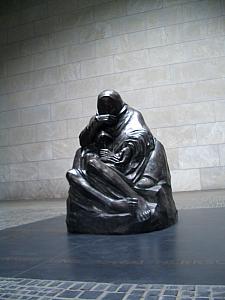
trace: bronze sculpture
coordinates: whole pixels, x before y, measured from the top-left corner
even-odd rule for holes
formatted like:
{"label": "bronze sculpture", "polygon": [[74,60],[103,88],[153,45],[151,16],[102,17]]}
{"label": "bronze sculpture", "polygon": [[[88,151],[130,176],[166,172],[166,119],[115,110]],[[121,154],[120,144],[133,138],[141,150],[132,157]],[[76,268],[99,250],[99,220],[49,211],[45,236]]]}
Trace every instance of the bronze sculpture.
{"label": "bronze sculpture", "polygon": [[97,113],[91,119],[79,136],[81,148],[76,151],[72,169],[67,172],[67,179],[70,185],[69,194],[67,201],[67,224],[68,232],[112,234],[121,234],[147,232],[162,229],[171,225],[177,221],[177,212],[173,198],[170,179],[170,173],[163,145],[154,137],[145,123],[141,113],[124,103],[119,94],[113,90],[105,90],[99,94],[97,104]]}

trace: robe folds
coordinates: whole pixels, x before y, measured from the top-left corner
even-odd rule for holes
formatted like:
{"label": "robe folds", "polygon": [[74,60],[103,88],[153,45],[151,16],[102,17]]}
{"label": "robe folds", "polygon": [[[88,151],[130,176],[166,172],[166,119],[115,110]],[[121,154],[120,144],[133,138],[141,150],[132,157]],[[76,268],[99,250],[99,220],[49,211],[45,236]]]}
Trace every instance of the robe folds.
{"label": "robe folds", "polygon": [[[94,139],[88,144],[78,149],[75,156],[72,169],[67,172],[67,176],[70,186],[67,202],[67,217],[66,221],[69,232],[110,234],[121,234],[147,232],[162,229],[171,225],[177,221],[177,212],[172,194],[170,173],[164,148],[162,144],[154,137],[145,123],[141,113],[125,104],[117,118],[115,124],[102,128],[94,133]],[[115,162],[105,160],[101,155],[102,151],[108,151],[114,154],[117,159]],[[81,132],[80,140],[90,133],[91,123]],[[123,160],[124,153],[124,148],[128,154]]]}

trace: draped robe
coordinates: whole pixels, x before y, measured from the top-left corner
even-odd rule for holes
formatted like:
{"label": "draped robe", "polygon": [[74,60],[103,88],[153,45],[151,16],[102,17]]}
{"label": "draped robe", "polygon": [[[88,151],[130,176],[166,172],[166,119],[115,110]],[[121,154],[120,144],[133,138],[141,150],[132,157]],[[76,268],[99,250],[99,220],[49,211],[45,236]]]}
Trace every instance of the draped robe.
{"label": "draped robe", "polygon": [[[67,201],[67,224],[69,232],[104,233],[116,233],[114,234],[146,232],[164,228],[176,222],[177,218],[177,213],[172,195],[170,175],[165,152],[163,145],[154,137],[145,123],[141,113],[125,104],[120,113],[114,126],[104,126],[104,135],[109,138],[101,142],[102,132],[96,131],[93,141],[77,150],[74,160],[73,167],[67,174],[67,178],[70,184],[69,195]],[[127,209],[127,211],[115,209],[104,201],[104,197],[114,201],[134,199],[138,201],[137,206],[132,210]],[[109,150],[117,156],[119,161],[123,155],[123,149],[128,148],[130,154],[128,159],[120,163],[106,162],[101,158],[101,152],[102,148]],[[89,125],[83,131],[80,136],[81,139],[89,134]],[[91,163],[94,164],[95,168],[91,167]],[[121,183],[117,180],[121,178]]]}

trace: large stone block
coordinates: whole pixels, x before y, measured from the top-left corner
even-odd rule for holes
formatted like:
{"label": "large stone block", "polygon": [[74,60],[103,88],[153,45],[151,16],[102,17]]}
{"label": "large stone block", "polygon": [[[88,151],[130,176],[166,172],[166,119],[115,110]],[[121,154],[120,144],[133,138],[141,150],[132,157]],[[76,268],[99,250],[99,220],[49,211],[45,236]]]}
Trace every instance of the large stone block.
{"label": "large stone block", "polygon": [[16,74],[27,72],[29,72],[33,70],[33,56],[24,56],[26,57],[21,57],[16,59],[10,60],[8,61],[7,65],[8,75],[10,76]]}
{"label": "large stone block", "polygon": [[[10,12],[9,14],[9,6],[6,10],[4,14],[3,15],[2,9],[2,5],[1,8],[1,12],[0,27],[1,29],[5,29],[6,30],[7,28],[14,27],[18,26],[20,22],[19,17],[20,17],[19,13],[15,12],[15,11],[12,6],[11,14]],[[17,8],[18,10],[18,7]]]}
{"label": "large stone block", "polygon": [[88,117],[95,115],[97,110],[96,101],[96,97],[91,97],[87,98],[83,98],[82,101],[82,116],[90,116]]}
{"label": "large stone block", "polygon": [[149,109],[144,111],[144,114],[147,122],[150,126],[150,128],[170,127],[184,125],[194,124],[206,122],[213,122],[214,120],[213,102],[201,102],[203,103],[183,104],[185,105],[174,106],[162,107]]}
{"label": "large stone block", "polygon": [[8,93],[20,91],[24,90],[28,90],[32,88],[33,88],[33,80],[34,80],[33,76],[33,72],[29,72],[21,74],[12,76],[13,77],[8,77],[7,80],[9,82],[6,82],[6,89]]}
{"label": "large stone block", "polygon": [[225,51],[225,38],[224,36],[218,37],[219,36],[215,37],[214,37],[207,39],[197,41],[189,42],[184,44],[185,58],[188,62],[188,60],[193,60],[209,58],[223,56],[223,55]]}
{"label": "large stone block", "polygon": [[[1,165],[0,172],[0,182],[8,182],[9,180],[9,166],[7,165]],[[0,192],[1,194],[1,190]]]}
{"label": "large stone block", "polygon": [[125,71],[138,69],[142,68],[146,68],[149,64],[150,59],[149,61],[148,51],[146,50],[142,50],[133,52],[118,54],[114,56],[114,71],[116,72],[120,72]]}
{"label": "large stone block", "polygon": [[[94,12],[92,7],[90,8],[86,8],[75,11],[69,11],[68,13],[60,15],[60,25],[64,28],[76,28],[79,26],[95,22],[94,21]],[[66,4],[64,3],[63,3],[64,6]],[[56,0],[52,1],[55,2],[55,1]],[[62,12],[61,10],[60,14]],[[62,1],[61,4],[62,5]]]}
{"label": "large stone block", "polygon": [[65,88],[64,84],[60,84],[56,85],[48,86],[40,88],[34,90],[34,97],[37,103],[39,102],[40,104],[57,102],[61,100],[65,99]]}
{"label": "large stone block", "polygon": [[67,158],[71,158],[71,162],[75,154],[75,152],[78,148],[76,139],[63,139],[65,140],[61,140],[53,141],[52,144],[53,157],[54,159]]}
{"label": "large stone block", "polygon": [[66,121],[57,121],[59,122],[54,122],[44,123],[36,125],[37,141],[45,141],[58,139],[62,139],[67,137],[67,130]]}
{"label": "large stone block", "polygon": [[225,95],[225,90],[222,88],[225,83],[225,79],[221,78],[222,79],[216,79],[187,83],[176,85],[172,85],[156,87],[153,88],[154,97],[156,98],[157,106],[163,106],[180,104],[196,102],[200,102],[209,100],[224,99]]}
{"label": "large stone block", "polygon": [[39,53],[34,55],[34,69],[40,69],[49,67],[53,67],[58,65],[62,65],[64,62],[64,55],[62,47],[61,49],[50,50],[45,52]]}
{"label": "large stone block", "polygon": [[104,58],[99,58],[90,60],[82,61],[81,64],[81,77],[83,78],[96,76],[100,75],[109,74],[113,73],[113,57],[102,57]]}
{"label": "large stone block", "polygon": [[172,148],[188,146],[193,146],[197,144],[197,141],[195,128],[194,124],[189,126],[171,127],[165,128],[161,128],[157,129],[157,138],[162,142],[164,146],[168,148]]}
{"label": "large stone block", "polygon": [[0,95],[2,95],[6,94],[10,92],[10,83],[8,78],[0,78]]}
{"label": "large stone block", "polygon": [[[225,101],[219,101],[215,102],[215,109],[216,121],[225,121]],[[225,91],[224,90],[224,89],[221,85],[221,90]]]}
{"label": "large stone block", "polygon": [[146,18],[146,14],[144,13],[142,14],[136,14],[124,17],[111,20],[111,22],[110,22],[112,27],[113,35],[116,35],[128,33],[145,30],[147,29]]}
{"label": "large stone block", "polygon": [[198,144],[204,145],[211,144],[216,144],[225,143],[225,122],[219,122],[215,123],[203,124],[198,124],[196,127]]}
{"label": "large stone block", "polygon": [[79,100],[72,100],[74,101],[57,102],[59,103],[52,104],[52,120],[59,120],[70,119],[74,118],[79,117],[82,115],[82,102]]}
{"label": "large stone block", "polygon": [[[78,138],[79,135],[82,130],[88,125],[90,118],[91,117],[87,117],[83,118],[71,119],[67,121],[68,133],[68,137],[70,138],[74,138],[74,137]],[[78,143],[78,139],[76,139],[77,142],[75,143]]]}
{"label": "large stone block", "polygon": [[186,191],[199,190],[201,189],[200,178],[200,174],[199,169],[189,169],[187,170],[172,170],[171,173],[172,187],[174,192]]}
{"label": "large stone block", "polygon": [[157,128],[162,127],[175,126],[176,124],[175,118],[176,116],[174,107],[161,107],[163,108],[158,108],[144,109],[142,112],[145,120],[149,127],[150,128]]}
{"label": "large stone block", "polygon": [[166,153],[169,166],[170,170],[175,170],[179,169],[179,149],[175,148],[168,148],[170,149],[166,149]]}
{"label": "large stone block", "polygon": [[22,41],[21,41],[20,45],[21,49],[21,55],[30,55],[39,52],[47,51],[49,48],[49,37],[46,35],[39,37],[34,37],[34,38]]}
{"label": "large stone block", "polygon": [[22,109],[21,112],[21,119],[22,125],[25,125],[39,123],[50,121],[50,105],[41,105],[39,106],[32,107],[30,108]]}
{"label": "large stone block", "polygon": [[[9,95],[7,94],[3,95],[0,96],[1,97],[0,106],[0,112],[2,111],[6,111],[11,109],[9,105]],[[0,86],[1,84],[1,79],[0,81]],[[1,85],[0,88],[1,90]]]}
{"label": "large stone block", "polygon": [[59,0],[50,0],[48,1],[49,15],[58,15],[67,13],[73,11],[77,9],[77,0],[71,0],[63,2]]}
{"label": "large stone block", "polygon": [[26,181],[14,181],[16,182],[11,182],[7,183],[8,195],[8,200],[19,200],[24,199],[25,193],[25,188],[24,190],[25,182]]}
{"label": "large stone block", "polygon": [[35,142],[36,136],[36,130],[35,125],[30,125],[32,126],[27,126],[11,128],[9,130],[9,144],[12,145],[22,144],[26,143],[30,143]]}
{"label": "large stone block", "polygon": [[63,198],[65,199],[67,195],[68,185],[66,179],[54,179],[48,180],[44,179],[46,180],[40,180],[36,181],[36,180],[32,181],[28,181],[24,182],[24,199],[39,199],[43,200],[44,199]]}
{"label": "large stone block", "polygon": [[191,124],[196,124],[200,123],[213,122],[215,117],[213,107],[213,103],[214,102],[210,101],[208,102],[204,102],[188,104],[180,105],[175,108],[175,121],[176,125]]}
{"label": "large stone block", "polygon": [[79,44],[79,38],[80,36],[79,31],[75,30],[75,28],[71,28],[73,29],[62,30],[64,31],[55,32],[49,35],[49,48],[55,48],[60,47],[71,44]]}
{"label": "large stone block", "polygon": [[37,1],[37,4],[27,8],[25,8],[21,10],[20,21],[22,23],[29,23],[37,20],[42,19],[47,17],[47,3],[41,3],[39,6]]}
{"label": "large stone block", "polygon": [[[166,7],[182,4],[190,1],[188,0],[164,0],[163,5],[165,7]],[[197,0],[192,0],[193,2],[195,1],[199,1]]]}
{"label": "large stone block", "polygon": [[1,57],[2,59],[4,56],[4,60],[7,60],[20,57],[21,55],[21,43],[20,41],[18,42],[14,42],[9,44],[3,45],[0,47],[0,51]]}
{"label": "large stone block", "polygon": [[42,143],[38,143],[26,144],[20,146],[20,147],[22,151],[23,161],[36,161],[47,160],[52,159],[52,147],[50,143],[48,142],[40,142]]}
{"label": "large stone block", "polygon": [[85,79],[74,81],[66,82],[65,84],[66,94],[66,98],[69,99],[86,98],[84,97],[94,96],[98,93],[97,84],[97,79],[95,78],[87,78],[89,79]]}
{"label": "large stone block", "polygon": [[[216,18],[212,18],[207,20],[207,32],[209,36],[213,36],[220,35],[218,34],[224,35],[225,31],[225,19],[224,15],[221,16]],[[222,2],[224,2],[223,0]]]}
{"label": "large stone block", "polygon": [[12,111],[1,112],[0,115],[0,128],[7,128],[19,126],[21,124],[20,117],[20,112],[16,110],[10,110]]}
{"label": "large stone block", "polygon": [[18,146],[1,147],[0,150],[0,164],[4,165],[5,164],[14,163],[23,162],[23,145],[16,145]]}
{"label": "large stone block", "polygon": [[95,42],[92,42],[81,45],[76,45],[68,46],[64,48],[65,62],[66,63],[76,62],[81,60],[95,58],[96,54],[96,47]]}
{"label": "large stone block", "polygon": [[122,0],[115,0],[107,3],[102,3],[99,5],[94,6],[94,15],[95,21],[101,21],[120,17],[126,15],[126,1]]}
{"label": "large stone block", "polygon": [[111,38],[107,38],[96,41],[96,56],[98,57],[111,55],[126,52],[144,49],[144,48],[157,46],[162,44],[162,30],[161,28],[157,28],[157,29],[145,31],[134,32],[132,33],[115,36]]}
{"label": "large stone block", "polygon": [[6,62],[2,62],[1,60],[0,65],[0,77],[6,77],[7,75],[7,66]]}
{"label": "large stone block", "polygon": [[39,105],[43,104],[56,102],[65,99],[65,89],[64,84],[57,84],[59,85],[54,85],[28,90],[26,90],[14,93],[8,94],[7,97],[8,106],[7,109],[14,109],[28,107]]}
{"label": "large stone block", "polygon": [[214,168],[203,168],[200,170],[201,178],[201,185],[203,190],[212,189],[217,189],[224,188],[225,176],[225,167],[216,167]]}
{"label": "large stone block", "polygon": [[213,17],[220,16],[221,14],[221,9],[220,2],[219,0],[216,0],[212,1],[201,1],[186,3],[183,6],[183,21],[185,22],[189,21],[196,20]]}
{"label": "large stone block", "polygon": [[9,194],[8,185],[4,182],[0,182],[0,200],[8,200],[9,196]]}
{"label": "large stone block", "polygon": [[13,42],[22,40],[32,38],[34,35],[34,30],[33,23],[30,23],[26,24],[19,26],[8,29],[8,42],[11,43]]}
{"label": "large stone block", "polygon": [[151,11],[146,14],[145,19],[146,17],[147,28],[152,28],[170,25],[173,24],[182,23],[183,21],[183,7],[180,5],[176,6],[174,6],[162,9]]}
{"label": "large stone block", "polygon": [[62,74],[60,71],[60,67],[62,66],[55,66],[57,67],[53,67],[45,69],[38,70],[32,73],[33,75],[33,84],[35,88],[41,87],[44,86],[56,84],[61,82],[62,80]]}
{"label": "large stone block", "polygon": [[41,36],[42,35],[51,33],[57,31],[61,29],[60,19],[59,16],[55,16],[47,18],[37,21],[34,22],[34,29],[35,35]]}
{"label": "large stone block", "polygon": [[81,44],[84,43],[91,41],[107,38],[112,36],[112,31],[111,24],[104,22],[102,23],[98,22],[96,23],[84,26],[81,27],[79,31],[80,38],[79,40]]}
{"label": "large stone block", "polygon": [[4,32],[3,29],[0,33],[0,45],[2,45],[7,44],[7,31],[5,30]]}
{"label": "large stone block", "polygon": [[163,2],[162,0],[128,0],[127,3],[127,14],[134,14],[143,12],[156,9],[162,8]]}
{"label": "large stone block", "polygon": [[207,30],[207,20],[202,20],[200,21],[195,21],[178,24],[172,25],[165,27],[165,31],[167,38],[167,40],[169,44],[178,43],[185,41],[197,40],[203,38],[204,38],[208,35]]}
{"label": "large stone block", "polygon": [[222,58],[207,59],[209,60],[190,62],[172,65],[171,68],[172,80],[177,83],[189,81],[202,80],[223,77],[225,65],[225,57],[220,57]]}
{"label": "large stone block", "polygon": [[[186,60],[185,51],[185,46],[182,44],[174,44],[176,45],[171,45],[160,47],[158,47],[152,48],[148,50],[149,58],[149,64],[150,66],[167,65],[175,63],[178,63]],[[176,55],[173,54],[176,53]]]}
{"label": "large stone block", "polygon": [[170,73],[168,67],[155,67],[157,68],[144,69],[132,71],[110,75],[103,76],[98,78],[98,90],[102,90],[109,86],[116,90],[122,91],[126,91],[136,89],[146,88],[163,84],[166,84],[170,82]]}
{"label": "large stone block", "polygon": [[218,147],[215,145],[210,145],[208,146],[201,146],[191,147],[179,148],[179,165],[181,169],[188,169],[197,168],[212,167],[219,166],[219,156]]}
{"label": "large stone block", "polygon": [[0,131],[0,146],[7,146],[9,141],[9,136],[8,129],[3,129],[1,130]]}
{"label": "large stone block", "polygon": [[26,91],[21,91],[13,93],[11,93],[7,95],[8,101],[8,109],[17,109],[23,107],[31,106],[36,104],[34,100],[33,94],[33,90],[24,90]]}
{"label": "large stone block", "polygon": [[30,163],[24,163],[14,164],[10,164],[9,169],[10,167],[10,181],[20,181],[33,180],[38,179],[38,164],[37,162],[34,162]]}
{"label": "large stone block", "polygon": [[67,170],[72,167],[71,164],[71,159],[59,159],[61,160],[56,160],[42,161],[38,163],[39,169],[39,179],[51,179],[64,178]]}
{"label": "large stone block", "polygon": [[219,149],[220,163],[221,166],[225,166],[225,144],[221,144],[220,146],[219,144]]}
{"label": "large stone block", "polygon": [[65,81],[70,81],[74,80],[81,79],[81,66],[80,62],[78,63],[76,63],[66,64],[59,67],[61,74],[62,80]]}
{"label": "large stone block", "polygon": [[141,89],[124,92],[121,93],[121,95],[124,101],[133,107],[138,108],[136,109],[150,108],[158,106],[154,96],[153,94],[153,90],[152,88],[148,88],[146,89]]}

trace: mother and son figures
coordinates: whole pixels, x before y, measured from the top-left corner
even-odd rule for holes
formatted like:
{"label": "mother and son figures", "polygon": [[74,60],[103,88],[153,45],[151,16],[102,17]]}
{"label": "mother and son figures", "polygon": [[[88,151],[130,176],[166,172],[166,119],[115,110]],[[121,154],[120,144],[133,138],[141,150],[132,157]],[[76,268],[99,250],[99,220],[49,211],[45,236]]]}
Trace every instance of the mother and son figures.
{"label": "mother and son figures", "polygon": [[115,90],[105,90],[99,94],[97,102],[97,114],[91,118],[89,123],[79,135],[81,148],[76,151],[72,169],[67,172],[67,179],[70,185],[69,194],[67,201],[67,224],[68,232],[75,233],[121,234],[147,232],[162,229],[171,225],[177,221],[177,212],[172,195],[170,175],[165,152],[163,145],[154,137],[145,122],[141,113],[123,102],[120,95]]}

